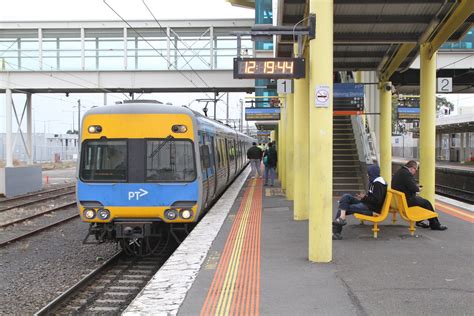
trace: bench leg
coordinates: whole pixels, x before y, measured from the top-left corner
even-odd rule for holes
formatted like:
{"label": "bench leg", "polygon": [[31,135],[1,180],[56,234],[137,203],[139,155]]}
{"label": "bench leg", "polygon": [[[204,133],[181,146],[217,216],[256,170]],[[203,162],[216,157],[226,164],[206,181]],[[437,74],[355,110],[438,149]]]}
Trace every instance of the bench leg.
{"label": "bench leg", "polygon": [[378,223],[374,223],[373,230],[372,228],[374,238],[377,239],[378,235],[379,228],[378,227]]}
{"label": "bench leg", "polygon": [[409,222],[410,224],[410,228],[409,228],[411,236],[414,236],[414,233],[416,229],[414,226],[415,226],[415,222],[411,221]]}
{"label": "bench leg", "polygon": [[395,224],[396,222],[396,212],[392,212],[392,224]]}
{"label": "bench leg", "polygon": [[363,225],[365,224],[365,221],[364,220],[360,220],[360,224]]}

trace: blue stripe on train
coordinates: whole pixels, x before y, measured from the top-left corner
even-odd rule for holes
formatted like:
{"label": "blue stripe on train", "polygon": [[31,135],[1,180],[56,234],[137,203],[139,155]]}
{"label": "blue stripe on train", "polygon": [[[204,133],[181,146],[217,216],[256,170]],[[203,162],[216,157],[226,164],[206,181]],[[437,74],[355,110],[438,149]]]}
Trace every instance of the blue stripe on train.
{"label": "blue stripe on train", "polygon": [[78,201],[98,201],[107,206],[168,206],[177,201],[198,201],[198,180],[191,183],[179,183],[169,184],[163,183],[159,184],[155,183],[129,183],[101,184],[95,183],[91,184],[78,181],[77,195]]}

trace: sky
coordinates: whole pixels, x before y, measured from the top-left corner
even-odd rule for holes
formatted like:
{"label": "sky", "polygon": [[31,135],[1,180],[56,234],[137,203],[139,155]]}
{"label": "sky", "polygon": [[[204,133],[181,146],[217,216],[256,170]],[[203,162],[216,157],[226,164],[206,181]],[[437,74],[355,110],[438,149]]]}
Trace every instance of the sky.
{"label": "sky", "polygon": [[[3,0],[0,12],[0,21],[43,21],[47,20],[56,21],[105,20],[118,20],[117,16],[105,5],[103,0]],[[73,127],[77,128],[77,101],[79,98],[84,106],[83,112],[93,106],[102,105],[104,101],[104,94],[70,94],[68,98],[63,94],[34,94],[33,99],[34,129],[38,132],[63,133]],[[224,0],[144,0],[158,20],[188,19],[235,18],[254,18],[254,10],[232,6]],[[109,5],[127,20],[151,20],[152,17],[143,4],[142,0],[106,0]],[[187,105],[196,110],[201,111],[204,105],[192,100],[199,98],[207,98],[208,96],[201,94],[149,94],[141,97],[145,99],[156,99],[165,103],[170,102],[176,105]],[[230,93],[229,98],[229,106],[230,118],[235,119],[240,118],[240,109],[239,100],[249,96],[242,93]],[[457,107],[474,105],[474,94],[454,95],[443,95]],[[5,98],[0,95],[0,132],[5,132]],[[127,98],[128,96],[120,94],[108,94],[108,105]],[[225,108],[226,95],[218,105],[217,118],[225,118]],[[24,95],[15,95],[14,99],[18,112],[22,109],[25,99]],[[208,113],[212,116],[212,108]]]}

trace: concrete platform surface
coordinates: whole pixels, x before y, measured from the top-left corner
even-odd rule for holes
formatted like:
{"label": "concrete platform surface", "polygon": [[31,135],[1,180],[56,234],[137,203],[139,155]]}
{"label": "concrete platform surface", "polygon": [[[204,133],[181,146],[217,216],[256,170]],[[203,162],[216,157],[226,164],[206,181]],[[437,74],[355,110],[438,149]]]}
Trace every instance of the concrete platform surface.
{"label": "concrete platform surface", "polygon": [[[474,315],[472,302],[474,298],[474,214],[466,209],[464,218],[456,217],[440,212],[440,221],[450,228],[446,231],[434,231],[418,228],[413,237],[409,235],[408,224],[400,219],[393,225],[388,219],[381,225],[378,239],[372,239],[371,225],[361,225],[351,216],[343,231],[343,240],[333,241],[333,259],[331,263],[312,263],[308,261],[308,221],[293,221],[292,202],[285,200],[280,187],[271,188],[265,187],[263,193],[260,244],[260,268],[259,314],[266,315]],[[212,282],[216,269],[245,190],[249,184],[247,180],[234,202],[217,235],[198,268],[198,275],[191,276],[181,264],[175,272],[168,270],[168,286],[164,285],[155,292],[143,290],[153,301],[141,300],[158,315],[199,315]],[[181,291],[181,298],[172,302],[173,307],[163,311],[160,306],[166,304],[162,295],[173,290],[173,282],[181,277],[192,281],[185,292]],[[134,308],[128,308],[126,315],[147,314],[146,310],[138,308],[136,304]],[[186,247],[192,252],[194,242],[196,251],[202,248],[198,240],[190,240]],[[171,259],[176,265],[184,260]],[[338,207],[334,199],[333,214]]]}

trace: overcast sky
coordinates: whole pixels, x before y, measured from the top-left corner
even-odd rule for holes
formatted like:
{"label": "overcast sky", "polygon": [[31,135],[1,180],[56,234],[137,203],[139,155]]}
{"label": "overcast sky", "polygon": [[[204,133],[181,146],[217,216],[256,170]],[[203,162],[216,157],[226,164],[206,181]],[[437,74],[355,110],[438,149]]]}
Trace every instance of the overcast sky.
{"label": "overcast sky", "polygon": [[[103,0],[2,0],[0,15],[0,21],[9,21],[82,20],[118,20],[117,16],[104,4]],[[72,94],[68,97],[62,94],[37,94],[33,96],[35,128],[37,132],[45,132],[60,133],[72,128],[73,120],[73,111],[77,113],[77,107],[73,108],[79,98],[86,108],[103,104],[103,94]],[[175,19],[254,18],[254,10],[234,7],[224,0],[146,0],[147,4],[159,20]],[[106,0],[110,5],[127,20],[151,20],[152,17],[143,4],[142,0]],[[142,96],[147,99],[157,99],[163,102],[170,102],[177,105],[189,104],[194,110],[201,110],[204,105],[192,101],[197,98],[203,98],[207,96],[200,94],[153,94]],[[230,117],[236,119],[240,117],[239,100],[249,95],[235,93],[231,93],[229,100]],[[474,104],[474,95],[446,95],[447,98],[457,106],[466,106]],[[0,95],[0,132],[5,132],[5,97]],[[14,99],[19,112],[24,104],[24,95],[17,95]],[[218,103],[218,118],[225,118],[225,105],[222,101]],[[118,94],[108,96],[108,104],[128,97]],[[74,123],[77,129],[77,116],[75,116]],[[211,109],[208,114],[213,114]],[[222,100],[226,101],[225,95]]]}

